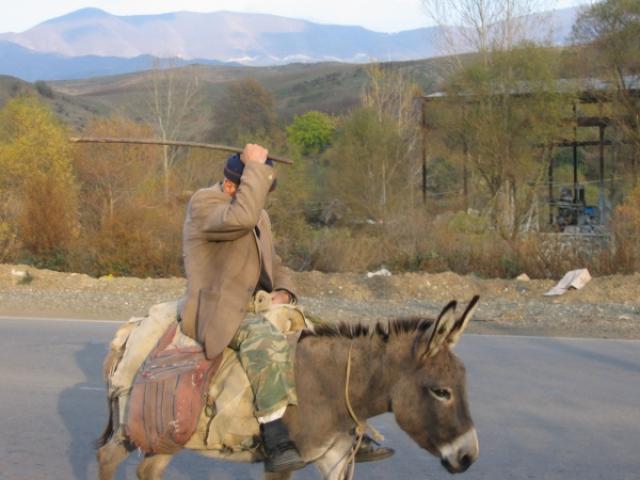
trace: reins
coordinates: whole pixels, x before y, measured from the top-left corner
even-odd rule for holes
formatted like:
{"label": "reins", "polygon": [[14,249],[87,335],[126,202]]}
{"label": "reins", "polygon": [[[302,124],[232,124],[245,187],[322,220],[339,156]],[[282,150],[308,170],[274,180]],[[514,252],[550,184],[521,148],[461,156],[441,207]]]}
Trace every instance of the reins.
{"label": "reins", "polygon": [[[361,446],[364,436],[368,429],[372,438],[378,441],[383,441],[384,437],[381,433],[366,421],[361,421],[357,416],[353,409],[350,401],[349,390],[351,370],[353,344],[352,342],[349,351],[346,369],[345,392],[345,402],[349,413],[356,425],[355,430],[356,436],[356,440],[352,448],[347,462],[344,466],[340,477],[348,480],[352,480],[355,472],[355,458],[358,451]],[[345,478],[345,469],[349,470]]]}

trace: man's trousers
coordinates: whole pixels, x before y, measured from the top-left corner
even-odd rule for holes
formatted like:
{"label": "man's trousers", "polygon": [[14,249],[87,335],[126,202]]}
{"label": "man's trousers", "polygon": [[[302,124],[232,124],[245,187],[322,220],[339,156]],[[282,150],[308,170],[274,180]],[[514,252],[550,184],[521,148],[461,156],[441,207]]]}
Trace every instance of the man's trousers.
{"label": "man's trousers", "polygon": [[266,417],[284,408],[288,405],[297,405],[297,399],[293,363],[290,353],[289,346],[284,334],[274,325],[260,314],[248,314],[229,344],[229,348],[237,351],[239,359],[247,375],[255,397],[256,417]]}

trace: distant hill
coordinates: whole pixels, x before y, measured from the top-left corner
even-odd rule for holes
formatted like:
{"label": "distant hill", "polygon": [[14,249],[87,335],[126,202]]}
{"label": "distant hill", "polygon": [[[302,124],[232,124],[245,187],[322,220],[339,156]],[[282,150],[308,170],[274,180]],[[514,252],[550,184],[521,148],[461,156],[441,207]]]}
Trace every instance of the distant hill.
{"label": "distant hill", "polygon": [[0,75],[0,108],[11,98],[23,94],[35,93],[34,87],[29,83],[18,78],[6,75]]}
{"label": "distant hill", "polygon": [[[177,80],[186,76],[196,75],[199,80],[199,97],[190,116],[188,129],[190,138],[203,139],[203,133],[211,129],[210,121],[218,99],[223,95],[230,84],[243,78],[256,78],[274,97],[279,118],[286,124],[296,115],[312,110],[318,110],[337,115],[345,113],[359,103],[368,78],[365,66],[356,64],[331,63],[299,64],[273,67],[221,66],[198,66],[189,69],[179,68],[174,71]],[[49,82],[55,91],[75,100],[98,106],[104,110],[121,114],[138,121],[150,121],[149,103],[151,95],[150,77],[154,72],[140,72],[130,74],[96,78]],[[426,91],[432,91],[440,80],[444,60],[438,58],[418,61],[388,63],[385,67],[402,70]]]}
{"label": "distant hill", "polygon": [[[119,74],[149,69],[156,58],[178,58],[176,66],[192,63],[207,64],[237,64],[260,66],[326,62],[363,63],[374,61],[404,61],[431,58],[464,51],[453,52],[444,48],[443,33],[439,27],[430,27],[394,33],[379,33],[357,26],[326,25],[272,15],[225,12],[205,13],[179,12],[155,15],[117,16],[95,8],[86,8],[42,23],[24,32],[0,34],[0,73],[16,76],[30,81],[79,78]],[[546,12],[545,24],[553,30],[550,40],[555,44],[564,44],[575,20],[577,8]],[[547,32],[535,31],[533,37],[547,38]]]}
{"label": "distant hill", "polygon": [[[91,77],[122,74],[150,69],[159,58],[149,55],[141,55],[133,58],[109,57],[93,55],[70,57],[55,53],[44,53],[32,50],[8,41],[0,41],[0,74],[15,76],[27,81],[46,80],[56,80],[74,78],[87,78]],[[219,65],[224,63],[219,61],[203,59],[191,60],[176,59],[172,61],[175,66],[183,66],[193,63],[212,65]]]}
{"label": "distant hill", "polygon": [[23,95],[32,95],[37,96],[52,109],[58,118],[67,124],[77,128],[82,128],[90,118],[96,115],[104,115],[111,112],[111,107],[89,98],[67,95],[59,91],[53,90],[48,85],[43,82],[39,82],[33,84],[14,77],[4,75],[0,75],[0,109],[11,99]]}
{"label": "distant hill", "polygon": [[88,8],[46,21],[22,33],[0,33],[0,39],[40,52],[56,53],[71,57],[92,55],[125,57],[129,58],[145,55],[191,59],[211,59],[227,62],[238,62],[250,65],[270,65],[297,62],[339,61],[346,62],[364,62],[372,60],[403,60],[432,57],[440,53],[437,43],[438,28],[433,27],[390,34],[375,32],[356,26],[324,25],[272,15],[224,12],[206,13],[180,12],[157,15],[117,16],[95,8]]}
{"label": "distant hill", "polygon": [[[218,99],[223,95],[230,84],[244,78],[256,78],[273,94],[279,119],[286,125],[296,115],[312,110],[318,110],[337,115],[344,114],[358,104],[367,81],[366,66],[355,64],[331,63],[304,64],[299,63],[282,66],[260,67],[217,65],[196,65],[189,68],[176,68],[171,70],[176,81],[196,75],[199,80],[199,94],[186,125],[185,138],[202,140],[206,132],[210,130],[212,114]],[[151,78],[155,73],[149,70],[133,73],[71,80],[30,83],[11,76],[0,75],[0,108],[11,98],[26,94],[37,95],[50,106],[56,115],[74,129],[81,130],[91,117],[114,114],[128,117],[135,121],[151,121],[149,105],[152,97]],[[402,70],[426,91],[432,91],[442,78],[440,73],[447,59],[437,58],[419,61],[386,63],[386,68]]]}

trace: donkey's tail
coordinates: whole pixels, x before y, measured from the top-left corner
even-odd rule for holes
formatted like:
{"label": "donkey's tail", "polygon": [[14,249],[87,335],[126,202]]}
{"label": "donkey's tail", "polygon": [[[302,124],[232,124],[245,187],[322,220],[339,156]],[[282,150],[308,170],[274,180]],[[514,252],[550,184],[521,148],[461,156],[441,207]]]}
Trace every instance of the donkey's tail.
{"label": "donkey's tail", "polygon": [[[109,380],[114,373],[124,354],[125,346],[131,332],[138,324],[130,321],[125,323],[119,328],[110,344],[110,347],[103,363],[103,378],[109,385]],[[107,400],[109,415],[108,422],[102,434],[94,443],[94,447],[97,449],[103,446],[110,440],[114,433],[114,409],[116,396],[112,392],[107,395]]]}
{"label": "donkey's tail", "polygon": [[109,415],[108,422],[102,434],[99,438],[95,440],[94,444],[94,448],[97,449],[101,448],[103,446],[110,440],[114,433],[113,423],[114,417],[114,411],[112,398],[108,397],[107,399]]}

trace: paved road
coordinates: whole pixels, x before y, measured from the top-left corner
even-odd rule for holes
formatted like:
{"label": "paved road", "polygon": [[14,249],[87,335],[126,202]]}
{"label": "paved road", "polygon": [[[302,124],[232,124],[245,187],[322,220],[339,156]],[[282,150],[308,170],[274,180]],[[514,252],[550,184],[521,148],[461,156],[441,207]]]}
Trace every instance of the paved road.
{"label": "paved road", "polygon": [[[636,480],[640,478],[640,341],[594,340],[467,335],[457,349],[468,368],[471,407],[479,434],[481,455],[477,463],[461,479],[579,479]],[[102,429],[105,418],[105,400],[100,378],[100,368],[107,344],[117,327],[116,323],[13,319],[0,318],[0,478],[4,480],[75,479],[95,478],[96,466],[90,444]],[[390,461],[359,466],[357,472],[359,479],[450,478],[436,460],[416,447],[395,425],[391,416],[384,415],[373,422],[387,437],[387,442],[400,450]],[[167,479],[259,479],[262,467],[215,462],[190,453],[182,453],[173,461],[166,475]],[[121,470],[119,478],[134,478],[136,454],[132,454]],[[315,479],[319,476],[311,467],[295,476],[301,479]]]}

